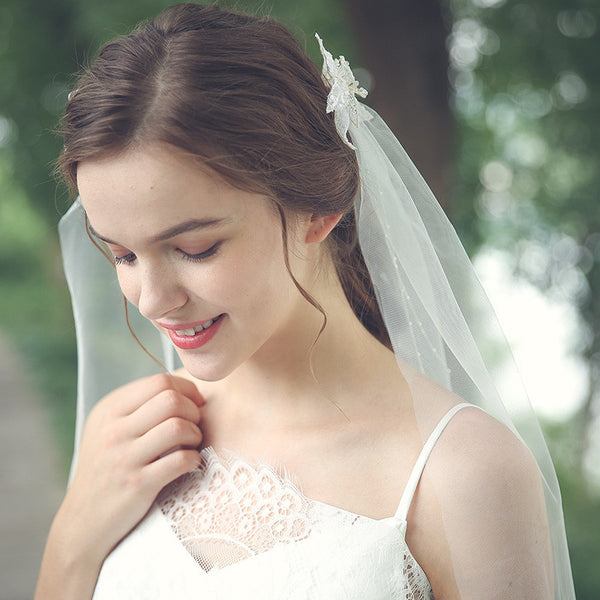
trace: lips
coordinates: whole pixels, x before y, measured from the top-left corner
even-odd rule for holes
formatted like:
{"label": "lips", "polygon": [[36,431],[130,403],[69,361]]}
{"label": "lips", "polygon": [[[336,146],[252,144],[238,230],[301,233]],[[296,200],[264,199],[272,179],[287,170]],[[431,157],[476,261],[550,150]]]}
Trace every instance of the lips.
{"label": "lips", "polygon": [[167,330],[169,337],[174,345],[181,349],[188,350],[202,347],[210,341],[218,331],[226,315],[222,314],[218,316],[201,323],[195,323],[172,325],[167,326],[159,323],[160,326]]}

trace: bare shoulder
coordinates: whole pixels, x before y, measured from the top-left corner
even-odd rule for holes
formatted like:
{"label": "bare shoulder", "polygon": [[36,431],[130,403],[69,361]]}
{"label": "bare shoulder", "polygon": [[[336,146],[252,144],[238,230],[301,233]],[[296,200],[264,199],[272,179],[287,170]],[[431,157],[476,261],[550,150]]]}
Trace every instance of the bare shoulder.
{"label": "bare shoulder", "polygon": [[[439,439],[429,464],[430,471],[436,471],[436,480],[448,491],[470,497],[474,491],[473,487],[480,489],[482,481],[487,482],[485,487],[497,491],[506,490],[506,484],[518,484],[539,476],[537,465],[529,450],[512,430],[495,418],[476,407],[465,407],[454,416]],[[462,485],[456,486],[458,482],[468,485],[466,490]]]}
{"label": "bare shoulder", "polygon": [[486,597],[508,598],[521,597],[544,599],[552,597],[550,544],[541,477],[536,462],[528,449],[508,427],[479,409],[467,407],[461,410],[454,416],[439,439],[426,466],[412,516],[415,522],[408,544],[413,543],[434,588],[435,598]]}

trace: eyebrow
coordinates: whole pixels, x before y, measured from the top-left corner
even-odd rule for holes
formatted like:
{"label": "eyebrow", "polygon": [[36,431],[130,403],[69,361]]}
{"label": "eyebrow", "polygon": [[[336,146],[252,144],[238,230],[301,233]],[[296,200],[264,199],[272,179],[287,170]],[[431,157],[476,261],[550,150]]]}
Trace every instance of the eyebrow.
{"label": "eyebrow", "polygon": [[[196,230],[216,227],[231,223],[232,219],[228,217],[226,218],[202,219],[194,219],[183,222],[167,229],[149,239],[149,244],[167,240],[183,233]],[[111,240],[95,231],[91,224],[88,224],[90,232],[97,238],[107,243],[115,245],[122,245],[117,242]]]}

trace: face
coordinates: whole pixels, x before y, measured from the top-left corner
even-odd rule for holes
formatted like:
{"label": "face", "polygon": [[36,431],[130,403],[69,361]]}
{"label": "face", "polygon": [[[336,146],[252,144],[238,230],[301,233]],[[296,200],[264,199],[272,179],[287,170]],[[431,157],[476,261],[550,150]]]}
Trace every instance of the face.
{"label": "face", "polygon": [[[307,312],[307,303],[296,289],[285,266],[280,217],[271,202],[262,196],[233,188],[177,151],[159,146],[150,146],[107,159],[83,162],[78,166],[78,188],[93,232],[104,241],[114,257],[119,282],[125,296],[174,343],[186,369],[197,378],[212,382],[225,377],[244,362],[269,355],[274,356],[290,345],[290,335],[299,335],[308,319],[314,319],[314,309]],[[309,244],[302,245],[299,225],[288,237],[290,267],[301,284],[310,285]]]}

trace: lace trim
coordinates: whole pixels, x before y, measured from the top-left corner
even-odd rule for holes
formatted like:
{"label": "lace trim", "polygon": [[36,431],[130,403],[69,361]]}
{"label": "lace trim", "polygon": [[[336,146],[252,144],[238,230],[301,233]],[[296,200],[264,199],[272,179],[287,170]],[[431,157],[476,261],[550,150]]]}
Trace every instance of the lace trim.
{"label": "lace trim", "polygon": [[311,531],[309,514],[310,504],[298,487],[287,474],[285,479],[265,464],[250,465],[232,453],[219,456],[211,447],[201,451],[202,462],[198,469],[181,477],[164,489],[159,496],[158,503],[181,542],[205,570],[220,568],[273,548],[277,544],[297,541],[307,538]]}

